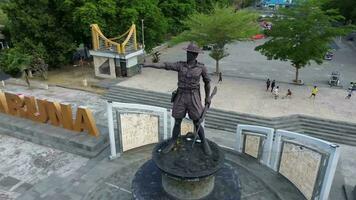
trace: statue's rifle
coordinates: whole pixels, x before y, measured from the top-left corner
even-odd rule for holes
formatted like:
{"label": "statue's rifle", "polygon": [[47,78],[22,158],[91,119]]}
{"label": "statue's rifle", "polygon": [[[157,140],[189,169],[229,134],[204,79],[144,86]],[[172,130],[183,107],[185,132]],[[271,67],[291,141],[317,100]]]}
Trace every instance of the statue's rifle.
{"label": "statue's rifle", "polygon": [[193,149],[194,147],[194,145],[198,137],[198,134],[201,127],[201,124],[204,120],[211,103],[212,98],[216,95],[217,91],[217,86],[215,86],[209,98],[210,98],[210,103],[205,105],[204,109],[198,122],[198,127],[196,131],[194,133],[194,139],[192,145]]}

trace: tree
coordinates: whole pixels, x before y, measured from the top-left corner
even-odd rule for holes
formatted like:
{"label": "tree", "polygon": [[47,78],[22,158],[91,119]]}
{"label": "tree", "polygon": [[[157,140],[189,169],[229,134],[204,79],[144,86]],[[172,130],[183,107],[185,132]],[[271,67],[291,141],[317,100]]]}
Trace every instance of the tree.
{"label": "tree", "polygon": [[[7,16],[3,11],[0,6],[0,25],[4,25],[7,24],[8,21]],[[1,3],[0,5],[1,7]]]}
{"label": "tree", "polygon": [[31,63],[33,59],[34,58],[30,55],[22,51],[21,49],[17,48],[10,48],[12,49],[8,49],[1,52],[0,61],[0,71],[2,71],[13,76],[18,76],[16,75],[22,74],[23,71],[28,68],[28,67]]}
{"label": "tree", "polygon": [[271,30],[267,31],[267,35],[271,38],[262,45],[256,47],[255,50],[266,56],[269,60],[272,59],[286,61],[290,61],[296,70],[295,82],[299,84],[299,70],[314,61],[318,64],[322,63],[325,55],[330,48],[330,44],[334,38],[334,37],[345,34],[347,29],[340,27],[335,27],[331,24],[344,18],[338,14],[336,10],[330,10],[324,11],[320,8],[321,4],[313,0],[300,2],[291,8],[280,9],[276,18],[272,21],[273,25]]}
{"label": "tree", "polygon": [[[81,3],[76,3],[76,0],[67,0],[66,7],[74,7],[73,12],[73,22],[78,25],[74,28],[76,37],[76,39],[87,46],[91,45],[91,37],[90,24],[99,24],[101,28],[107,36],[113,37],[120,33],[122,26],[122,20],[118,21],[117,17],[118,13],[116,2],[116,0],[86,0]],[[131,24],[124,28],[127,28]]]}
{"label": "tree", "polygon": [[[18,46],[8,49],[2,51],[0,55],[0,71],[3,71],[8,74],[12,76],[17,77],[24,75],[25,80],[30,88],[30,83],[29,79],[32,75],[33,72],[40,76],[44,79],[47,79],[47,72],[48,66],[42,58],[44,50],[43,46],[39,46],[32,48],[37,50],[37,52],[33,52],[29,53],[23,50],[26,49],[21,46]],[[42,55],[39,53],[42,52]]]}
{"label": "tree", "polygon": [[182,22],[184,20],[191,14],[195,12],[196,6],[196,4],[194,0],[160,0],[159,6],[162,11],[162,12],[167,19],[169,24],[168,31],[169,33],[174,35],[179,33],[183,31],[185,27],[184,26]]}
{"label": "tree", "polygon": [[[167,33],[168,25],[167,20],[163,14],[158,4],[160,2],[157,0],[121,0],[119,6],[121,8],[119,17],[121,18],[123,22],[129,23],[133,22],[140,25],[142,19],[144,19],[145,30],[145,46],[147,51],[151,50],[154,46],[163,41],[164,37]],[[138,35],[141,35],[141,26],[137,26],[138,30]],[[129,26],[127,26],[125,31],[126,31]]]}
{"label": "tree", "polygon": [[135,22],[138,32],[137,36],[141,36],[141,20],[144,19],[145,23],[145,45],[148,51],[150,49],[163,40],[167,32],[167,21],[158,5],[158,0],[123,0],[119,1],[115,0],[86,0],[81,4],[76,4],[76,0],[68,0],[65,2],[72,2],[67,6],[74,7],[73,16],[74,24],[76,24],[77,36],[77,40],[81,41],[88,45],[91,41],[90,24],[97,23],[106,36],[111,37],[115,37],[127,31],[131,24]]}
{"label": "tree", "polygon": [[223,58],[229,55],[226,51],[225,45],[234,41],[244,40],[248,39],[253,35],[257,33],[259,29],[257,23],[258,14],[245,10],[240,10],[235,12],[235,9],[231,7],[221,7],[216,4],[210,13],[206,14],[202,13],[195,13],[189,16],[189,18],[183,23],[189,29],[172,40],[173,44],[185,41],[194,41],[201,45],[212,45],[212,50],[209,55],[216,61],[216,73],[220,73],[219,65],[219,61]]}
{"label": "tree", "polygon": [[64,6],[66,1],[55,1],[51,0],[47,1],[39,1],[31,0],[27,1],[19,0],[13,0],[4,5],[3,8],[8,17],[9,21],[8,26],[10,31],[12,43],[16,46],[24,46],[23,50],[27,53],[36,52],[37,49],[30,49],[41,44],[45,48],[46,54],[51,55],[44,58],[51,66],[56,66],[68,62],[76,48],[77,44],[71,30],[74,30],[74,25],[71,21],[71,14],[73,8]]}
{"label": "tree", "polygon": [[326,3],[325,6],[326,9],[337,8],[340,12],[346,19],[346,21],[356,24],[356,1],[354,0],[331,0]]}
{"label": "tree", "polygon": [[196,6],[196,11],[202,13],[209,13],[213,9],[216,4],[218,4],[222,6],[231,6],[233,0],[195,0],[197,7]]}
{"label": "tree", "polygon": [[251,5],[254,1],[252,0],[233,0],[233,2],[232,3],[236,10],[242,9],[247,7]]}

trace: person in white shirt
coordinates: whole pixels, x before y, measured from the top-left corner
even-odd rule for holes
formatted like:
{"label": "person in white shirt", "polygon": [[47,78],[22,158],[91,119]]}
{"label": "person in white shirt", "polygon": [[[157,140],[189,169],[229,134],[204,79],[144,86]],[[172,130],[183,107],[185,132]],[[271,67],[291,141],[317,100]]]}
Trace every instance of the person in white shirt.
{"label": "person in white shirt", "polygon": [[277,87],[273,89],[273,94],[275,99],[277,99],[279,96],[279,86],[277,86]]}

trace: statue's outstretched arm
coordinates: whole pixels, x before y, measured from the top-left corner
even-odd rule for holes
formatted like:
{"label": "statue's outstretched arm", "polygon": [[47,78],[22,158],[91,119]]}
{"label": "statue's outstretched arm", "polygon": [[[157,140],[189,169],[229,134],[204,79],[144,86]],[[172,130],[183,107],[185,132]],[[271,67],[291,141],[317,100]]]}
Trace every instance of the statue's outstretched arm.
{"label": "statue's outstretched arm", "polygon": [[159,69],[165,69],[165,64],[163,63],[148,63],[150,64],[145,63],[144,62],[143,67],[147,67]]}
{"label": "statue's outstretched arm", "polygon": [[179,71],[181,65],[178,63],[172,63],[167,62],[163,63],[150,63],[148,64],[144,63],[143,66],[144,67],[156,68],[157,69],[162,69],[175,71]]}

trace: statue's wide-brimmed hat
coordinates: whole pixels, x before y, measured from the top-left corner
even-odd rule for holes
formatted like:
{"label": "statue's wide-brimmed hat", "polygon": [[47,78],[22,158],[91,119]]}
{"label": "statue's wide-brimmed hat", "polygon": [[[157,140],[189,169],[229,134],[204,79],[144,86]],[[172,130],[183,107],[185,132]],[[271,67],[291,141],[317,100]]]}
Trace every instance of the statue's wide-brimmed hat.
{"label": "statue's wide-brimmed hat", "polygon": [[203,53],[203,50],[198,47],[195,43],[190,43],[186,48],[182,48],[188,52],[201,53]]}

